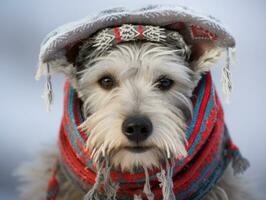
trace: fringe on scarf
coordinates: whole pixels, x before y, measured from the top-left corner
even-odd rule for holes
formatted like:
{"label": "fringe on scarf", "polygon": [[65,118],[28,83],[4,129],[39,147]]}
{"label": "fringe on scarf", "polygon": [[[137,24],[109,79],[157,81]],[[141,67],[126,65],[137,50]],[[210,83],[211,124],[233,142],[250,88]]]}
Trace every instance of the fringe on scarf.
{"label": "fringe on scarf", "polygon": [[104,163],[105,162],[102,162],[99,167],[97,171],[97,173],[94,185],[93,186],[88,192],[85,196],[84,199],[85,200],[100,200],[100,190],[99,192],[102,181],[103,183],[104,177],[103,171]]}
{"label": "fringe on scarf", "polygon": [[106,197],[107,200],[116,200],[116,193],[119,187],[119,185],[118,184],[111,181],[110,173],[111,167],[111,165],[109,165],[109,159],[106,159],[106,165],[104,175],[104,182]]}
{"label": "fringe on scarf", "polygon": [[[108,157],[104,159],[98,166],[97,175],[93,186],[84,197],[84,200],[100,200],[103,198],[103,194],[101,194],[100,189],[101,185],[104,185],[104,189],[105,193],[104,199],[109,200],[117,200],[117,192],[119,185],[111,181],[110,173],[111,167]],[[162,188],[163,200],[175,200],[175,195],[173,191],[173,183],[172,179],[174,166],[174,161],[172,160],[169,162],[166,158],[166,168],[161,167],[161,172],[156,174],[157,178],[160,183],[159,186]],[[229,149],[232,156],[232,165],[235,175],[244,172],[249,166],[248,160],[243,157],[238,149],[237,150],[232,142]],[[51,178],[49,179],[47,193],[47,200],[55,200],[58,195],[59,191],[59,183],[57,177],[58,168],[60,168],[57,161],[53,170]],[[146,196],[148,200],[154,200],[154,195],[151,189],[148,169],[145,167],[143,167],[145,174],[145,184],[143,190],[143,192]],[[142,200],[141,195],[134,194],[134,200]],[[224,195],[222,191],[221,190],[221,195]]]}
{"label": "fringe on scarf", "polygon": [[148,200],[154,200],[154,195],[151,190],[149,176],[148,169],[146,167],[142,167],[144,168],[145,176],[145,184],[143,190],[144,194],[145,193]]}
{"label": "fringe on scarf", "polygon": [[228,133],[228,129],[226,125],[225,128],[225,133],[227,133],[228,137],[226,144],[229,151],[229,156],[231,156],[232,160],[232,167],[235,175],[243,173],[249,168],[250,164],[248,160],[244,157],[242,155],[239,149],[233,142],[231,138]]}
{"label": "fringe on scarf", "polygon": [[[118,189],[118,184],[112,182],[110,176],[111,165],[109,163],[109,159],[105,157],[105,160],[99,164],[95,181],[95,183],[85,196],[83,200],[99,200],[103,198],[103,194],[100,194],[100,189],[101,185],[104,185],[104,190],[105,192],[104,199],[111,200],[116,200],[117,198],[116,193]],[[170,164],[168,159],[166,159],[166,167],[164,170],[161,166],[161,172],[157,173],[157,177],[160,183],[160,187],[162,188],[163,200],[175,200],[175,195],[173,191],[173,183],[172,179],[173,173],[174,163],[171,159],[171,163]],[[154,195],[151,189],[148,169],[145,167],[143,167],[145,174],[145,182],[143,190],[143,192],[146,196],[148,200],[154,200]],[[134,200],[142,200],[142,199],[141,195],[137,194],[134,195]]]}
{"label": "fringe on scarf", "polygon": [[111,180],[110,173],[111,167],[109,163],[109,159],[107,158],[106,158],[102,161],[101,161],[98,168],[96,177],[95,182],[93,186],[84,197],[84,200],[100,200],[104,197],[103,196],[100,192],[100,188],[103,183],[104,187],[104,190],[106,195],[104,198],[104,199],[111,200],[116,200],[116,193],[118,189],[118,184],[113,183]]}
{"label": "fringe on scarf", "polygon": [[163,200],[175,200],[175,195],[173,191],[173,180],[172,180],[174,164],[173,163],[175,162],[171,161],[171,167],[168,159],[166,159],[166,172],[161,166],[161,172],[157,174],[158,182],[159,180],[160,184],[159,186],[162,188]]}
{"label": "fringe on scarf", "polygon": [[232,167],[234,171],[234,175],[241,174],[245,172],[250,166],[250,164],[248,160],[242,156],[242,155],[239,150],[233,155],[232,166]]}

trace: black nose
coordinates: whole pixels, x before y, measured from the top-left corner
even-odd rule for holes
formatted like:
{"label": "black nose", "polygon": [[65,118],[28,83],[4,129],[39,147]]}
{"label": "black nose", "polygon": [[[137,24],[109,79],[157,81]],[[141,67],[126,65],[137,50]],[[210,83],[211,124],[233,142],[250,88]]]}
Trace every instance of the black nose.
{"label": "black nose", "polygon": [[127,118],[123,123],[122,125],[122,129],[123,133],[127,136],[128,139],[137,143],[143,141],[148,138],[148,137],[152,132],[152,128],[153,130],[152,124],[149,118],[139,115],[135,115],[137,116],[132,116]]}

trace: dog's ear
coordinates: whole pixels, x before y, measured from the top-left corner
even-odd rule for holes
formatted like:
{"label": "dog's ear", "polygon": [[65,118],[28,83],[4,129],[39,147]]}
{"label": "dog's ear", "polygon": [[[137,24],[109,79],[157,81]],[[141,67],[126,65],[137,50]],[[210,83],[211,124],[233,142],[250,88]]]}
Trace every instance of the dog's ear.
{"label": "dog's ear", "polygon": [[39,65],[35,78],[38,80],[43,76],[51,76],[51,75],[60,73],[65,75],[69,82],[71,83],[72,87],[77,88],[77,74],[78,70],[75,61],[79,51],[79,46],[77,43],[77,45],[70,47],[65,47],[65,55],[57,59],[51,60],[48,62],[40,62]]}
{"label": "dog's ear", "polygon": [[206,73],[210,71],[211,69],[217,65],[220,60],[223,62],[218,64],[223,64],[222,69],[221,78],[223,90],[223,92],[225,96],[227,102],[229,102],[229,98],[232,90],[231,71],[230,72],[231,64],[231,58],[234,58],[235,53],[235,49],[227,47],[228,48],[222,47],[220,47],[209,41],[198,43],[196,44],[191,46],[191,55],[190,60],[189,62],[190,66],[195,73],[195,81],[199,81],[201,77],[201,75]]}
{"label": "dog's ear", "polygon": [[209,42],[201,42],[203,43],[198,43],[192,46],[191,48],[191,52],[190,65],[193,70],[194,71],[198,74],[202,74],[211,70],[211,68],[215,66],[215,65],[224,55],[225,49],[218,47],[216,47],[213,43]]}
{"label": "dog's ear", "polygon": [[37,72],[34,79],[38,80],[43,76],[47,77],[46,78],[46,82],[44,90],[43,97],[45,100],[47,106],[47,110],[50,111],[51,110],[51,106],[53,102],[53,92],[52,87],[51,76],[54,74],[64,74],[68,81],[74,89],[78,89],[78,73],[77,75],[78,70],[76,65],[75,62],[76,57],[79,51],[79,45],[77,45],[70,48],[69,47],[65,47],[65,55],[59,57],[52,60],[47,61],[40,58],[39,66]]}

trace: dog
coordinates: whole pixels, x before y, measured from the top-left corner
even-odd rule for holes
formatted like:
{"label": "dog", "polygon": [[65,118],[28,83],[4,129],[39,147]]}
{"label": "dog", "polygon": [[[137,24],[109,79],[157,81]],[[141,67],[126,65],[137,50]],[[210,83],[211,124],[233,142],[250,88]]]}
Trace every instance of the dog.
{"label": "dog", "polygon": [[[75,61],[78,69],[61,60],[57,61],[54,71],[64,73],[68,80],[69,84],[75,91],[80,103],[80,109],[83,120],[79,126],[86,136],[85,147],[90,153],[90,157],[97,170],[95,181],[90,190],[86,195],[77,185],[70,176],[66,175],[68,170],[63,167],[56,167],[56,185],[60,186],[56,199],[72,200],[85,199],[123,199],[117,194],[113,194],[113,190],[100,189],[102,171],[106,170],[104,174],[105,178],[110,176],[108,169],[114,170],[124,173],[133,174],[143,169],[145,179],[144,192],[128,197],[128,199],[140,199],[144,198],[151,199],[178,199],[173,189],[175,184],[171,179],[170,173],[173,177],[173,168],[168,167],[173,165],[174,159],[182,160],[189,156],[187,134],[190,122],[194,114],[193,94],[202,80],[224,53],[222,48],[210,48],[201,55],[191,55],[199,58],[192,61],[187,60],[187,56],[192,49],[182,40],[182,53],[175,45],[151,41],[130,41],[114,45],[103,53],[97,53],[91,51],[91,41],[85,40],[79,47],[76,53]],[[54,172],[54,163],[60,155],[62,150],[56,146],[52,146],[43,152],[35,163],[21,170],[25,181],[22,188],[22,199],[50,199],[46,196],[47,185]],[[234,175],[235,169],[234,162],[228,164],[222,175],[200,199],[209,200],[251,200],[253,197],[242,179]],[[153,192],[152,177],[148,174],[155,170],[161,169],[161,179],[162,197],[158,197],[157,193]],[[112,189],[117,190],[121,185],[110,183]],[[111,182],[110,177],[104,184]],[[114,196],[109,196],[108,192]]]}

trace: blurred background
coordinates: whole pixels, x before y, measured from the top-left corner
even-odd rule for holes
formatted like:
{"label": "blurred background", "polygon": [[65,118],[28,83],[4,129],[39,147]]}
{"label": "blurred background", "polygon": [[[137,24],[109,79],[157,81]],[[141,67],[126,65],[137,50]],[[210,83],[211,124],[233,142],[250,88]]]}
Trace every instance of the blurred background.
{"label": "blurred background", "polygon": [[[63,102],[62,100],[64,77],[56,75],[53,80],[55,99],[52,113],[47,113],[41,97],[44,81],[35,82],[34,77],[37,67],[37,62],[40,44],[45,35],[52,30],[62,24],[95,14],[101,9],[116,6],[124,6],[135,8],[152,3],[162,3],[162,0],[149,0],[141,1],[119,0],[99,0],[95,1],[75,0],[47,0],[43,1],[33,0],[0,0],[0,86],[1,90],[0,105],[0,200],[18,200],[17,181],[12,175],[15,168],[22,162],[33,159],[42,147],[55,142],[57,135],[62,113]],[[184,5],[201,12],[210,14],[221,20],[235,37],[237,42],[237,62],[232,69],[234,88],[230,105],[224,104],[226,120],[232,136],[241,149],[243,154],[251,161],[251,167],[247,174],[257,185],[257,190],[266,196],[266,175],[264,171],[266,167],[266,147],[265,143],[266,137],[265,103],[266,95],[265,60],[266,44],[265,40],[266,24],[266,2],[262,0],[245,1],[239,0],[203,0],[199,1],[185,0],[164,0],[163,3]],[[219,92],[221,95],[220,72],[221,66],[213,70],[214,78]]]}

